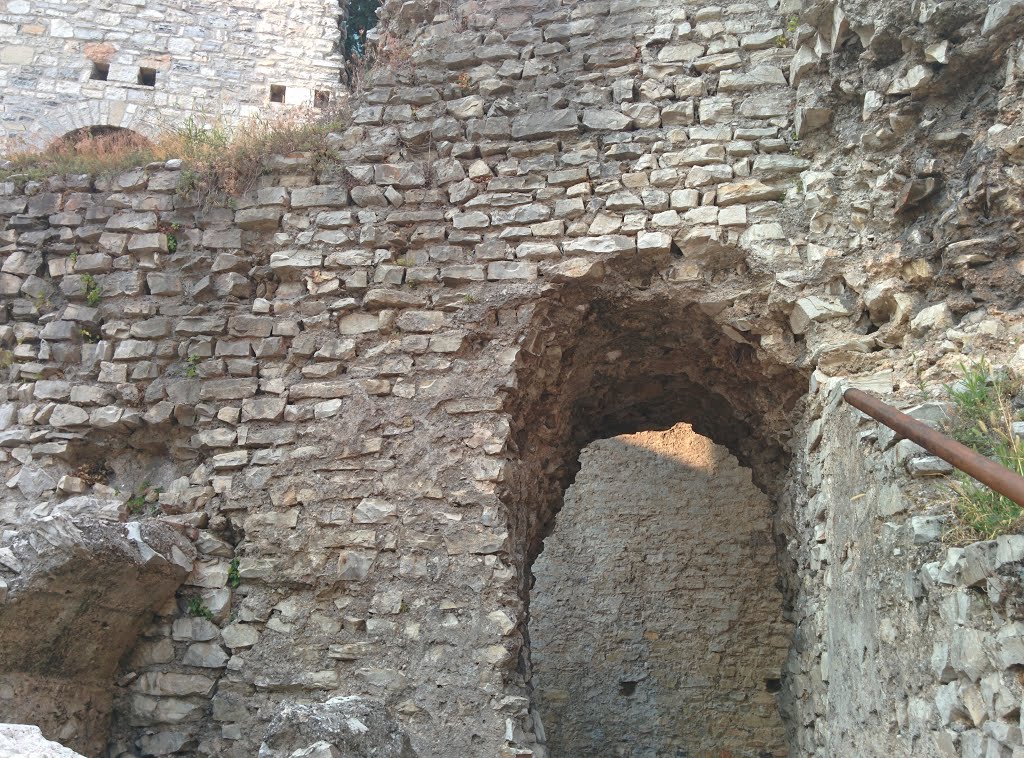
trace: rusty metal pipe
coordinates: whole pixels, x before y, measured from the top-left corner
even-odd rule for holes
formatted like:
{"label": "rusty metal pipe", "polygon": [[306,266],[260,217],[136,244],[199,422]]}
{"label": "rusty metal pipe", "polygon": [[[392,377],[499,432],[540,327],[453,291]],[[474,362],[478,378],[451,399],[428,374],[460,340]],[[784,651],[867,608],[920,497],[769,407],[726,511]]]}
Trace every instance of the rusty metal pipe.
{"label": "rusty metal pipe", "polygon": [[843,398],[851,405],[892,429],[899,435],[914,442],[1024,508],[1024,477],[940,433],[932,428],[858,389],[851,388],[844,391]]}

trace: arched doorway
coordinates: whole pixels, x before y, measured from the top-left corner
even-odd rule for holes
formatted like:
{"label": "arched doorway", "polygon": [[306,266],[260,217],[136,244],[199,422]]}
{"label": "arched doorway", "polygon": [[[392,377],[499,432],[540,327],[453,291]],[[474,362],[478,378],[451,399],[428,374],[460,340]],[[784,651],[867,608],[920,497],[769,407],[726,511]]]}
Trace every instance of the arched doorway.
{"label": "arched doorway", "polygon": [[82,152],[87,150],[91,152],[98,152],[139,151],[153,146],[151,141],[139,133],[127,128],[100,125],[78,128],[66,133],[52,142],[50,148],[75,152]]}
{"label": "arched doorway", "polygon": [[[535,599],[534,570],[544,570],[545,562],[535,563],[547,543],[571,548],[555,561],[575,563],[568,571],[553,572],[538,614],[571,616],[568,629],[550,627],[540,632],[547,649],[537,651],[541,674],[534,678],[532,626],[522,630],[526,643],[520,666],[532,695],[534,723],[548,718],[553,758],[579,754],[627,757],[706,754],[711,749],[738,756],[785,755],[777,697],[785,685],[782,668],[791,635],[785,617],[785,566],[780,566],[772,520],[789,466],[790,415],[807,389],[807,375],[761,347],[764,327],[753,323],[745,332],[719,325],[754,305],[741,296],[709,305],[667,282],[642,276],[619,278],[608,272],[595,281],[575,283],[531,313],[536,329],[522,341],[512,427],[518,461],[508,475],[503,492],[522,578],[521,594],[528,609]],[[585,693],[570,690],[599,675],[611,691],[601,707],[624,709],[624,703],[648,702],[643,728],[629,736],[609,722],[604,734],[588,728],[601,714],[585,713]],[[632,542],[622,536],[623,513],[610,506],[599,518],[579,490],[593,489],[598,480],[602,507],[616,499],[651,529]],[[611,456],[588,475],[585,462],[577,490],[564,494],[579,472],[580,450],[601,439],[584,457],[597,459],[596,448]],[[693,473],[704,477],[704,494],[663,493],[659,487],[694,488]],[[606,600],[606,624],[585,615]],[[647,433],[645,446],[617,435]],[[556,515],[567,501],[565,536]],[[551,675],[572,686],[549,688]],[[578,611],[564,607],[568,597],[578,601]],[[617,563],[617,579],[607,573]]]}

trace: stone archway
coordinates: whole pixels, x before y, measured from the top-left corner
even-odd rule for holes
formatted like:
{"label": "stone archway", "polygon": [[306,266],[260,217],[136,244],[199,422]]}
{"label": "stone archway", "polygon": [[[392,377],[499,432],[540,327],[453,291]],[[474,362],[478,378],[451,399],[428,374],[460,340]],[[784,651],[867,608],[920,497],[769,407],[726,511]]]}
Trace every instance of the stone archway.
{"label": "stone archway", "polygon": [[70,134],[92,130],[120,129],[132,132],[148,140],[155,140],[162,134],[167,126],[161,126],[155,109],[120,101],[90,100],[70,107],[61,109],[50,118],[41,120],[38,133],[28,136],[27,140],[36,146],[43,146],[64,138]]}
{"label": "stone archway", "polygon": [[[521,572],[521,596],[529,609],[534,563],[554,529],[566,489],[577,475],[579,452],[594,441],[629,433],[668,430],[680,422],[691,424],[707,457],[739,479],[747,478],[750,495],[760,498],[750,522],[737,522],[743,503],[729,503],[713,541],[728,554],[730,541],[745,544],[737,553],[762,561],[760,584],[733,575],[723,581],[738,596],[758,591],[759,598],[744,597],[723,614],[743,613],[743,603],[752,600],[760,619],[746,630],[738,619],[734,630],[718,629],[723,619],[709,620],[701,634],[708,654],[719,656],[733,633],[739,644],[753,646],[764,633],[770,635],[774,652],[764,670],[745,672],[748,701],[766,726],[760,734],[751,726],[746,751],[733,755],[784,755],[777,708],[764,708],[785,685],[780,668],[790,641],[778,576],[780,571],[771,521],[788,472],[790,417],[807,388],[805,373],[760,344],[771,325],[753,323],[747,333],[719,325],[723,314],[736,323],[736,307],[759,307],[737,301],[700,302],[700,295],[640,272],[616,273],[608,267],[591,281],[578,281],[562,290],[556,302],[539,304],[532,315],[536,329],[522,341],[517,391],[512,412],[512,435],[518,460],[507,475],[503,498],[509,509],[510,543]],[[712,692],[717,683],[709,679],[697,695],[706,711],[738,692]],[[534,686],[530,629],[525,628],[521,669],[529,690]],[[638,687],[642,673],[623,669],[620,684],[625,698]],[[544,707],[544,697],[534,697],[534,728],[542,736],[537,705]],[[604,756],[641,756],[646,752],[613,752],[610,745]],[[710,561],[694,569],[707,575],[716,570]],[[714,747],[735,750],[738,742],[721,741]],[[687,747],[698,752],[711,746],[707,740]],[[699,528],[691,545],[701,545]],[[736,658],[721,665],[745,665]],[[677,678],[666,687],[682,686]],[[701,626],[700,618],[685,621]]]}
{"label": "stone archway", "polygon": [[130,129],[114,126],[91,126],[73,130],[63,135],[52,143],[66,149],[75,149],[82,143],[88,141],[100,142],[115,146],[123,146],[129,148],[143,148],[151,145],[151,141],[141,134]]}

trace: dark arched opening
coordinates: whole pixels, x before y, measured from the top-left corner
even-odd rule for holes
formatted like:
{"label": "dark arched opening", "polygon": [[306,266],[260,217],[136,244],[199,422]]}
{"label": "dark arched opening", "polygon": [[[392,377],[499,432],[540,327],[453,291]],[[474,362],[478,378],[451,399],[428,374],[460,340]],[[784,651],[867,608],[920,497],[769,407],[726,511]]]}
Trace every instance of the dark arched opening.
{"label": "dark arched opening", "polygon": [[142,150],[152,146],[151,141],[142,135],[132,130],[120,127],[110,126],[90,126],[76,129],[60,137],[51,144],[51,149],[57,149],[79,153],[87,151],[92,152],[108,151],[113,152],[134,151]]}
{"label": "dark arched opening", "polygon": [[[702,633],[712,646],[727,639],[754,646],[758,635],[786,630],[777,549],[771,521],[789,466],[790,419],[808,384],[805,372],[772,357],[761,346],[756,324],[747,333],[721,326],[715,316],[744,307],[743,300],[698,304],[694,296],[663,282],[632,283],[609,276],[596,284],[572,287],[536,309],[531,320],[538,328],[522,342],[512,428],[518,462],[507,478],[503,498],[510,511],[511,540],[521,572],[523,603],[529,608],[534,563],[553,529],[567,489],[579,470],[579,453],[590,443],[623,434],[669,430],[683,421],[709,445],[723,445],[734,458],[732,468],[744,467],[753,492],[764,500],[757,510],[757,529],[739,520],[740,505],[720,514],[718,549],[726,551],[729,538],[744,542],[739,558],[750,544],[771,569],[762,571],[764,604],[773,608],[745,632],[730,637],[710,620],[687,616],[686,588],[678,586],[663,588],[679,607],[678,624],[708,624]],[[633,660],[614,676],[616,696],[626,701],[646,692],[644,661]],[[775,667],[749,679],[751,702],[773,701],[780,687],[764,683],[782,680],[782,656],[775,655]],[[598,742],[559,749],[593,750],[593,744],[606,744],[607,755],[646,755],[641,744],[625,754],[615,735],[600,735]],[[692,701],[714,702],[713,681],[677,681],[668,686],[698,690]],[[526,646],[520,665],[529,688],[533,683],[529,630],[523,630]],[[759,590],[750,584],[733,587],[737,609],[750,599],[738,596]],[[707,651],[719,656],[723,667],[739,665],[727,650]],[[700,721],[698,713],[678,711],[673,719]],[[697,739],[685,748],[695,755],[709,746]],[[534,708],[547,708],[544,696],[533,695]],[[576,593],[588,602],[593,595],[578,585]],[[778,743],[764,746],[767,755],[779,754]],[[704,549],[697,529],[692,549]],[[595,655],[616,650],[615,639]],[[706,504],[710,520],[715,518],[715,503]],[[733,752],[756,756],[762,752],[755,744],[749,752]],[[721,742],[716,748],[736,750],[736,746]],[[787,631],[782,631],[782,647],[788,646]],[[777,707],[772,712],[781,733]],[[574,697],[570,709],[581,705]],[[702,571],[716,571],[709,563]]]}

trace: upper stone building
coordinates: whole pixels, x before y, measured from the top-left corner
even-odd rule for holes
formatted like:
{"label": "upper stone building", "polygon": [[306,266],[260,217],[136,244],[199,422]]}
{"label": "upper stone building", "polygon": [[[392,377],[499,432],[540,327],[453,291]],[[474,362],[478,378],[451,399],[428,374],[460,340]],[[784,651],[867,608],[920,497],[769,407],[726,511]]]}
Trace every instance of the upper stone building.
{"label": "upper stone building", "polygon": [[335,0],[296,0],[284,4],[259,0],[191,0],[184,2],[129,0],[7,0],[0,4],[0,138],[9,144],[44,145],[75,130],[92,127],[121,127],[152,137],[168,126],[181,124],[191,116],[204,123],[232,124],[255,114],[295,106],[324,106],[339,92],[343,72],[342,29],[346,3]]}

